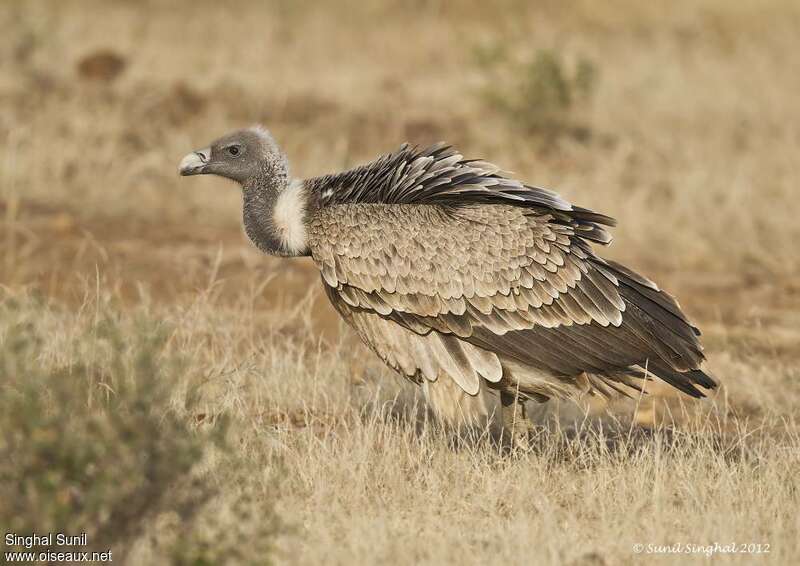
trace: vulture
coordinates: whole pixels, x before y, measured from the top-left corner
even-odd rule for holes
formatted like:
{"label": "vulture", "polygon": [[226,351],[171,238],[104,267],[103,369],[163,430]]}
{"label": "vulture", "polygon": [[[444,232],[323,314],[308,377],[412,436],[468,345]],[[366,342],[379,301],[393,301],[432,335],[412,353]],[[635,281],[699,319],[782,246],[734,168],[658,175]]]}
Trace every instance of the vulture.
{"label": "vulture", "polygon": [[577,394],[630,395],[641,390],[643,380],[657,377],[690,396],[701,397],[718,382],[700,368],[704,359],[698,330],[687,318],[674,298],[647,278],[618,263],[596,255],[592,245],[609,245],[612,218],[572,204],[553,191],[525,184],[487,161],[466,158],[444,142],[425,148],[408,145],[349,171],[308,179],[292,178],[286,157],[267,130],[258,126],[236,131],[184,157],[179,166],[180,175],[214,174],[237,182],[242,188],[244,229],[251,242],[264,253],[284,257],[310,256],[320,271],[324,290],[337,312],[380,359],[404,377],[420,385],[435,413],[446,422],[486,413],[485,394],[499,394],[503,431],[521,445],[527,435],[524,401],[571,397]]}

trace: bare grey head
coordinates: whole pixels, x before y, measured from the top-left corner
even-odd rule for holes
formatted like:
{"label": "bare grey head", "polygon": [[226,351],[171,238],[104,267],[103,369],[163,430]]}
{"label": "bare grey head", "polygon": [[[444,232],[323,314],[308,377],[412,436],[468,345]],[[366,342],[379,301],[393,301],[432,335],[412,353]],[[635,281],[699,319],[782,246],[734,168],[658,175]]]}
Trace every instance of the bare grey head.
{"label": "bare grey head", "polygon": [[209,147],[195,151],[185,156],[179,166],[180,174],[184,176],[204,174],[212,174],[230,179],[242,184],[254,176],[266,174],[288,177],[288,164],[286,158],[271,135],[266,129],[257,126],[235,131],[216,140]]}
{"label": "bare grey head", "polygon": [[296,256],[308,254],[305,225],[307,212],[307,193],[301,181],[291,181],[287,159],[269,132],[260,126],[235,131],[216,140],[209,147],[195,151],[185,156],[178,167],[182,176],[210,174],[233,180],[241,185],[243,192],[243,220],[246,233],[253,243],[264,252],[271,255]]}

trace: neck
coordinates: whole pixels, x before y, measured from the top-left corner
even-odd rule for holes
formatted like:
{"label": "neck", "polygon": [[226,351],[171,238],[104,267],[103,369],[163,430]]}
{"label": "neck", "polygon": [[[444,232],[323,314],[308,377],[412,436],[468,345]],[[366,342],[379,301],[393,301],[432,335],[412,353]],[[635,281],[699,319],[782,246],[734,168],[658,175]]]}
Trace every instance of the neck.
{"label": "neck", "polygon": [[243,184],[243,217],[245,230],[249,238],[260,250],[269,255],[290,256],[304,256],[309,254],[307,243],[306,220],[308,212],[308,193],[302,181],[289,179],[288,174],[282,172],[277,173],[270,171],[250,179]]}

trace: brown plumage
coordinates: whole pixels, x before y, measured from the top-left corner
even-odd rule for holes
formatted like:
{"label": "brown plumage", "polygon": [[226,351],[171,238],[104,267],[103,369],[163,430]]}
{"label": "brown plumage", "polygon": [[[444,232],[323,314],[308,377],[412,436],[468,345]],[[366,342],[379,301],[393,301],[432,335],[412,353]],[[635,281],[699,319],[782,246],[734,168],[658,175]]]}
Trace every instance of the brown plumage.
{"label": "brown plumage", "polygon": [[[716,382],[699,368],[704,359],[697,329],[689,323],[675,300],[649,280],[616,263],[596,256],[589,243],[608,244],[612,218],[572,205],[553,192],[523,184],[487,162],[466,160],[450,147],[441,144],[422,150],[406,146],[371,163],[344,173],[304,181],[276,180],[275,171],[288,171],[285,160],[269,136],[260,130],[255,142],[250,129],[224,138],[215,145],[263,143],[264,147],[246,150],[262,156],[249,176],[241,172],[242,163],[233,163],[244,190],[246,230],[262,250],[283,255],[310,255],[319,268],[326,293],[337,310],[384,363],[421,385],[452,379],[466,395],[473,396],[487,388],[540,401],[581,391],[609,394],[639,388],[642,376],[655,375],[691,396],[703,396],[702,388],[715,388]],[[225,176],[223,162],[213,172]]]}

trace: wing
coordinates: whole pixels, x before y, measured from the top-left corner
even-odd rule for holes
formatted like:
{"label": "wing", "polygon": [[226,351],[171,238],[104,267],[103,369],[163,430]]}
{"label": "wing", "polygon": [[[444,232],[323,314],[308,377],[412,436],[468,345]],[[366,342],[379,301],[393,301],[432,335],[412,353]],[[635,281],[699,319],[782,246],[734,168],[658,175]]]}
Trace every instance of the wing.
{"label": "wing", "polygon": [[364,342],[389,366],[405,377],[421,385],[431,407],[444,422],[477,424],[488,415],[488,409],[480,392],[482,383],[474,372],[462,372],[458,361],[465,358],[468,362],[464,367],[477,368],[490,379],[499,380],[502,372],[498,359],[495,355],[453,338],[432,333],[420,335],[368,309],[355,308],[345,302],[335,288],[325,285],[326,292],[332,304],[343,318],[353,327]]}
{"label": "wing", "polygon": [[[471,394],[482,377],[491,382],[534,383],[529,388],[532,394],[560,394],[558,385],[579,383],[585,374],[602,377],[605,383],[619,381],[631,386],[630,376],[645,369],[691,395],[702,396],[695,384],[711,388],[715,383],[699,369],[703,356],[695,328],[690,325],[674,300],[651,282],[614,263],[595,257],[577,224],[531,208],[500,204],[439,205],[362,203],[337,205],[319,209],[310,222],[310,249],[328,288],[354,312],[371,313],[382,321],[389,321],[427,340],[428,348],[435,344],[437,352],[415,350],[400,341],[382,347],[396,357],[403,358],[423,376],[434,379],[443,370]],[[437,359],[439,368],[423,367],[429,359]],[[360,331],[374,339],[375,330]],[[484,353],[477,361],[472,352]]]}

